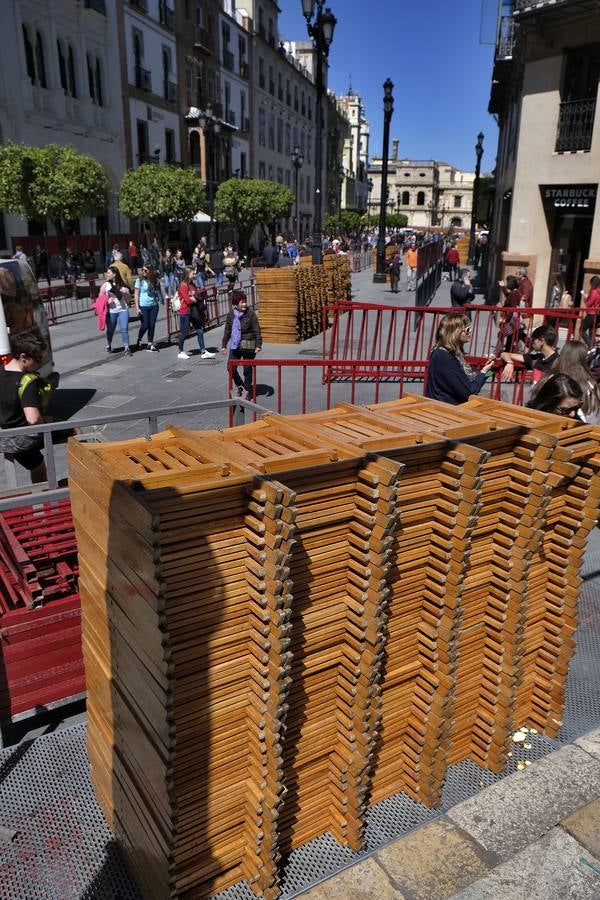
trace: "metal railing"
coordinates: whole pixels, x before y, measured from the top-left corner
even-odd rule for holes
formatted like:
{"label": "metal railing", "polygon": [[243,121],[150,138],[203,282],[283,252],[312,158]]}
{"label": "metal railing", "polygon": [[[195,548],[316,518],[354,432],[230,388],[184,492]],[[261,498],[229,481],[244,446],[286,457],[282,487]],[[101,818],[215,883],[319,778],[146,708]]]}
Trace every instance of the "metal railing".
{"label": "metal railing", "polygon": [[560,103],[559,115],[555,151],[560,152],[589,151],[591,146],[596,104],[596,99],[583,99],[585,100],[565,101]]}
{"label": "metal railing", "polygon": [[15,463],[5,459],[6,474],[9,487],[0,498],[0,511],[27,505],[36,500],[46,503],[66,499],[69,495],[68,486],[59,486],[56,471],[56,458],[52,435],[79,430],[77,439],[95,442],[103,439],[100,429],[112,424],[141,421],[145,424],[139,430],[139,434],[148,440],[160,430],[159,419],[170,421],[175,415],[196,414],[216,409],[230,410],[230,420],[243,422],[243,409],[248,408],[253,414],[270,411],[240,398],[234,402],[228,399],[154,408],[127,413],[100,415],[44,424],[4,430],[0,429],[0,434],[9,432],[11,437],[42,434],[44,442],[44,451],[48,480],[45,485],[30,485],[16,486]]}
{"label": "metal railing", "polygon": [[175,15],[174,10],[167,6],[166,2],[161,2],[159,8],[159,17],[160,23],[171,31],[175,31]]}
{"label": "metal railing", "polygon": [[148,11],[148,7],[147,0],[130,0],[130,6],[131,6],[145,13],[149,12]]}
{"label": "metal railing", "polygon": [[194,42],[195,46],[200,47],[214,54],[214,35],[210,33],[207,29],[199,26],[195,28],[194,37]]}
{"label": "metal railing", "polygon": [[139,66],[135,68],[135,86],[138,88],[147,92],[151,92],[152,90],[151,71]]}
{"label": "metal railing", "polygon": [[516,24],[512,16],[502,16],[500,20],[498,34],[495,57],[496,60],[507,60],[512,59],[516,36]]}
{"label": "metal railing", "polygon": [[[323,358],[352,361],[366,364],[365,373],[369,371],[370,361],[374,359],[390,360],[427,359],[433,347],[437,330],[443,316],[463,311],[461,307],[430,308],[402,307],[352,302],[326,305],[324,309],[324,325],[330,326],[328,330],[323,329]],[[585,317],[585,310],[575,309],[537,308],[517,309],[493,306],[472,305],[464,308],[472,323],[470,351],[485,358],[490,352],[499,352],[509,343],[508,349],[516,352],[521,338],[529,335],[534,324],[543,321],[558,328],[560,343],[579,334],[581,320]],[[502,318],[511,312],[518,317],[518,326],[509,331],[503,327]],[[348,373],[334,368],[330,374],[337,377]]]}
{"label": "metal railing", "polygon": [[[204,327],[204,332],[223,324],[228,313],[231,309],[230,290],[225,286],[210,285],[204,288],[207,309]],[[166,302],[167,326],[167,338],[169,342],[180,335],[180,315],[173,310],[169,298]],[[254,279],[249,282],[235,285],[235,289],[244,291],[248,300],[248,305],[257,308],[259,299]],[[195,336],[195,330],[191,324],[187,336]]]}

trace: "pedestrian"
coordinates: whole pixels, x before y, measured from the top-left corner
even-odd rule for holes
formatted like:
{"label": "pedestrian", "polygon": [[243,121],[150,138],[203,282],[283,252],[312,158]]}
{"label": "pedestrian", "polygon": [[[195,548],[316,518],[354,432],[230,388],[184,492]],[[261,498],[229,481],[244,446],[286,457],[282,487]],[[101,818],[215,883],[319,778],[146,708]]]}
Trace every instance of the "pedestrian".
{"label": "pedestrian", "polygon": [[94,254],[90,247],[83,250],[82,261],[83,271],[85,272],[86,276],[90,277],[95,274],[96,270],[96,262]]}
{"label": "pedestrian", "polygon": [[130,238],[128,249],[129,264],[132,271],[135,275],[137,273],[138,263],[138,249],[136,243]]}
{"label": "pedestrian", "polygon": [[49,263],[47,250],[38,243],[35,248],[34,255],[34,264],[36,281],[39,281],[42,276],[44,277],[50,288],[51,282],[49,268]]}
{"label": "pedestrian", "polygon": [[15,250],[15,254],[14,258],[27,263],[27,257],[21,245],[16,245]]}
{"label": "pedestrian", "polygon": [[131,292],[124,282],[119,268],[116,264],[109,267],[106,274],[106,280],[99,292],[107,295],[106,340],[106,352],[112,352],[112,341],[117,325],[119,328],[123,344],[123,356],[130,356],[128,328],[129,322],[129,305],[131,298]]}
{"label": "pedestrian", "polygon": [[205,312],[202,292],[196,293],[193,281],[193,271],[192,267],[185,267],[182,281],[178,288],[178,296],[180,303],[179,311],[180,321],[180,332],[178,346],[178,359],[190,359],[189,355],[184,350],[184,343],[189,331],[190,322],[194,325],[201,358],[206,359],[214,358],[215,354],[208,351],[205,346],[203,330],[205,317]]}
{"label": "pedestrian", "polygon": [[594,346],[589,352],[587,358],[587,363],[594,378],[598,381],[600,380],[600,325],[596,327],[594,335]]}
{"label": "pedestrian", "polygon": [[550,372],[554,374],[564,374],[570,376],[578,385],[582,392],[581,412],[586,422],[596,425],[600,424],[600,388],[588,364],[588,348],[584,341],[566,341],[559,356],[555,361]]}
{"label": "pedestrian", "polygon": [[266,267],[270,268],[275,266],[277,262],[278,256],[278,252],[269,239],[265,245],[262,252],[262,257],[265,263]]}
{"label": "pedestrian", "polygon": [[395,293],[399,292],[400,275],[402,262],[399,252],[395,251],[391,258],[387,263],[387,268],[390,275],[390,286],[391,292]]}
{"label": "pedestrian", "polygon": [[224,274],[228,283],[228,291],[234,290],[233,289],[238,276],[239,262],[239,258],[237,254],[230,245],[224,248],[224,255],[223,259],[224,267]]}
{"label": "pedestrian", "polygon": [[[235,290],[231,293],[232,308],[226,317],[221,350],[223,354],[227,353],[227,346],[229,342],[229,358],[236,360],[252,360],[262,348],[262,338],[258,319],[254,310],[248,306],[246,295],[243,291]],[[243,380],[240,376],[236,365],[233,369],[233,379],[236,386],[234,393],[236,397],[241,397],[245,390],[245,400],[253,400],[253,366],[243,366]]]}
{"label": "pedestrian", "polygon": [[519,312],[522,300],[518,279],[512,275],[508,275],[505,281],[499,281],[498,283],[504,295],[503,310],[500,315],[498,339],[496,350],[498,354],[503,350],[507,352],[518,351],[519,340],[525,342],[526,336],[521,324],[521,318]]}
{"label": "pedestrian", "polygon": [[162,255],[160,246],[156,237],[154,237],[152,241],[151,245],[149,249],[150,257],[150,263],[156,271],[160,270]]}
{"label": "pedestrian", "polygon": [[175,254],[175,266],[176,286],[179,286],[183,280],[186,268],[186,263],[183,254],[182,250],[178,248]]}
{"label": "pedestrian", "polygon": [[281,251],[275,267],[279,268],[294,266],[294,262],[287,248],[285,246]]}
{"label": "pedestrian", "polygon": [[453,307],[458,307],[462,309],[468,304],[472,303],[475,298],[475,293],[471,283],[471,276],[468,269],[462,269],[457,280],[452,283],[450,293],[451,303]]}
{"label": "pedestrian", "polygon": [[581,420],[581,405],[583,401],[583,393],[576,381],[568,375],[561,373],[556,374],[552,372],[544,380],[539,382],[535,392],[525,406],[537,410],[574,419]]}
{"label": "pedestrian", "polygon": [[192,259],[192,267],[194,271],[194,282],[197,288],[201,289],[205,287],[206,264],[206,253],[201,243],[198,243],[193,250]]}
{"label": "pedestrian", "polygon": [[417,253],[416,242],[412,241],[407,250],[405,260],[407,275],[407,291],[416,291],[417,262]]}
{"label": "pedestrian", "polygon": [[451,313],[443,317],[438,328],[436,344],[429,359],[426,389],[426,397],[455,405],[465,402],[471,395],[479,393],[487,378],[492,376],[492,369],[495,357],[491,355],[480,371],[473,368],[465,359],[464,349],[471,337],[471,322],[465,314]]}
{"label": "pedestrian", "polygon": [[[0,367],[0,422],[2,429],[20,428],[45,422],[44,412],[51,393],[50,384],[36,374],[46,355],[47,345],[33,333],[25,331],[10,336],[11,359],[4,367]],[[43,439],[40,433],[13,437],[3,432],[0,436],[0,450],[9,460],[17,462],[29,471],[32,484],[47,481],[46,465],[42,453]]]}
{"label": "pedestrian", "polygon": [[216,286],[219,287],[223,284],[224,278],[224,254],[222,248],[215,248],[210,255],[210,267],[214,273]]}
{"label": "pedestrian", "polygon": [[146,344],[145,349],[152,352],[157,352],[158,348],[154,342],[155,327],[160,304],[164,303],[156,270],[152,267],[143,266],[139,277],[135,282],[134,299],[136,310],[141,322],[136,343],[136,350],[140,350],[142,346],[142,339],[147,332],[149,343]]}
{"label": "pedestrian", "polygon": [[518,285],[518,289],[525,307],[531,308],[533,304],[533,298],[534,290],[532,282],[528,277],[528,270],[525,268],[518,268],[516,274]]}
{"label": "pedestrian", "polygon": [[460,256],[457,249],[452,244],[446,252],[445,261],[446,267],[452,281],[456,280],[458,276],[458,267],[460,264]]}
{"label": "pedestrian", "polygon": [[557,348],[558,335],[554,327],[545,324],[534,329],[531,334],[531,346],[529,352],[519,353],[501,352],[500,357],[505,364],[501,378],[503,382],[512,380],[514,375],[514,363],[521,363],[526,371],[532,372],[534,382],[539,381],[545,372],[549,371],[558,358],[559,354]]}
{"label": "pedestrian", "polygon": [[587,295],[582,291],[581,303],[581,307],[585,312],[581,327],[581,337],[585,341],[589,348],[591,344],[591,334],[595,329],[597,324],[600,324],[600,276],[593,276],[590,281],[590,289]]}
{"label": "pedestrian", "polygon": [[174,296],[176,287],[176,265],[175,260],[170,249],[167,248],[161,263],[161,273],[164,279],[165,293],[168,299],[170,299]]}
{"label": "pedestrian", "polygon": [[63,259],[64,279],[65,284],[71,283],[75,286],[79,272],[79,258],[77,253],[73,250],[71,246],[67,246]]}
{"label": "pedestrian", "polygon": [[[141,265],[147,268],[152,264],[150,253],[148,249],[144,244],[140,244],[138,258],[141,259]],[[154,270],[158,272],[158,267],[153,266]]]}

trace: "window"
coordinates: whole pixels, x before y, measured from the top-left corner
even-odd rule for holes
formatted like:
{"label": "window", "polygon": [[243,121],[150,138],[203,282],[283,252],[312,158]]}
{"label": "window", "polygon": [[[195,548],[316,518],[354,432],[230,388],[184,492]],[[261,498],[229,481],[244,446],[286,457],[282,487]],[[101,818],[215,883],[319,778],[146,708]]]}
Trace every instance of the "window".
{"label": "window", "polygon": [[270,150],[275,150],[275,116],[272,112],[269,114],[268,133],[268,146]]}
{"label": "window", "polygon": [[[88,84],[89,96],[92,102],[96,103],[95,74],[94,62],[89,53],[87,55],[87,64]],[[60,49],[60,44],[58,44],[59,62],[59,69],[60,67],[60,60],[61,56]]]}
{"label": "window", "polygon": [[425,204],[425,192],[421,191],[419,191],[417,195],[417,206],[421,206]]}
{"label": "window", "polygon": [[273,181],[274,173],[274,168],[272,164],[270,164],[268,168],[268,180]]}
{"label": "window", "polygon": [[146,121],[137,120],[137,138],[139,161],[141,163],[146,161],[149,154],[148,149],[149,145],[148,136],[148,126]]}
{"label": "window", "polygon": [[402,194],[401,204],[404,206],[409,206],[410,204],[410,195],[409,191],[403,191]]}
{"label": "window", "polygon": [[264,162],[259,162],[258,170],[259,174],[259,179],[264,180],[266,180],[266,166]]}
{"label": "window", "polygon": [[240,63],[244,61],[246,56],[246,49],[247,51],[246,40],[242,36],[238,36],[238,52]]}
{"label": "window", "polygon": [[76,74],[75,65],[75,61],[73,47],[69,44],[68,53],[68,71],[69,93],[73,98],[77,98]]}
{"label": "window", "polygon": [[274,97],[275,93],[274,69],[272,65],[269,65],[269,91]]}
{"label": "window", "polygon": [[285,185],[290,188],[291,182],[291,173],[289,169],[286,169],[285,174]]}
{"label": "window", "polygon": [[454,207],[459,209],[462,205],[462,195],[455,195],[454,198]]}
{"label": "window", "polygon": [[277,152],[283,155],[284,149],[284,124],[282,119],[278,117],[277,124]]}
{"label": "window", "polygon": [[311,165],[312,159],[312,134],[309,132],[306,139],[306,147],[307,163]]}
{"label": "window", "polygon": [[306,203],[309,204],[311,203],[311,177],[307,175],[306,180]]}
{"label": "window", "polygon": [[278,97],[279,101],[283,102],[283,77],[281,72],[279,72],[278,75]]}
{"label": "window", "polygon": [[240,128],[245,131],[246,129],[245,121],[246,117],[246,94],[243,89],[240,93]]}
{"label": "window", "polygon": [[277,181],[279,184],[283,184],[283,169],[282,167],[278,167],[277,172]]}
{"label": "window", "polygon": [[294,107],[295,111],[298,111],[299,107],[298,91],[298,87],[296,84],[294,87]]}
{"label": "window", "polygon": [[65,57],[60,40],[57,40],[57,49],[59,68],[59,74],[61,87],[65,95],[69,93],[68,85],[67,66]]}
{"label": "window", "polygon": [[37,75],[37,80],[40,86],[44,88],[47,88],[43,42],[40,31],[36,31],[36,40],[35,55]]}
{"label": "window", "polygon": [[419,175],[419,177],[424,178],[426,177],[426,173],[424,172],[420,172]]}
{"label": "window", "polygon": [[259,108],[258,119],[258,138],[259,146],[266,147],[266,110],[263,108]]}
{"label": "window", "polygon": [[305,134],[303,130],[300,134],[300,149],[303,156],[305,153]]}
{"label": "window", "polygon": [[35,84],[36,80],[36,76],[34,56],[33,46],[32,46],[26,26],[23,23],[22,28],[27,74],[32,84]]}
{"label": "window", "polygon": [[308,116],[309,120],[312,120],[312,98],[309,94],[308,99]]}
{"label": "window", "polygon": [[245,152],[241,152],[240,157],[240,178],[245,178],[247,174],[247,155]]}
{"label": "window", "polygon": [[291,89],[290,82],[289,78],[287,79],[286,80],[286,102],[288,106],[291,106]]}
{"label": "window", "polygon": [[170,163],[174,162],[176,158],[175,137],[175,132],[170,129],[165,129],[165,146],[166,162]]}
{"label": "window", "polygon": [[304,117],[306,114],[306,104],[305,93],[306,92],[302,91],[301,98],[301,112]]}
{"label": "window", "polygon": [[285,126],[285,153],[288,157],[291,153],[291,126],[289,122]]}
{"label": "window", "polygon": [[265,82],[264,61],[262,58],[259,58],[259,86],[264,89],[265,87]]}

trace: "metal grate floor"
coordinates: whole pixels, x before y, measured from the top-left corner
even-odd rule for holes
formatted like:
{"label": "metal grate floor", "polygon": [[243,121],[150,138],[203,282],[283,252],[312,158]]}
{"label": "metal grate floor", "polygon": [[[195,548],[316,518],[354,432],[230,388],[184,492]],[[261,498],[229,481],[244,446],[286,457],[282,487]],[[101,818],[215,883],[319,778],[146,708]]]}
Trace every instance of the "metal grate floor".
{"label": "metal grate floor", "polygon": [[[0,842],[0,897],[4,900],[141,900],[141,896],[106,825],[90,786],[85,743],[85,725],[79,725],[0,752],[0,826],[18,831],[12,842]],[[399,794],[380,803],[369,812],[365,852],[356,855],[326,834],[291,853],[285,871],[282,898],[291,898],[316,883],[424,823],[444,814],[450,807],[516,770],[518,761],[537,759],[600,724],[600,531],[593,533],[585,559],[576,655],[569,670],[564,721],[557,741],[538,735],[530,735],[530,750],[515,746],[515,753],[505,771],[497,776],[467,761],[449,768],[441,810],[430,810]],[[257,900],[248,885],[242,882],[219,894],[220,900]]]}

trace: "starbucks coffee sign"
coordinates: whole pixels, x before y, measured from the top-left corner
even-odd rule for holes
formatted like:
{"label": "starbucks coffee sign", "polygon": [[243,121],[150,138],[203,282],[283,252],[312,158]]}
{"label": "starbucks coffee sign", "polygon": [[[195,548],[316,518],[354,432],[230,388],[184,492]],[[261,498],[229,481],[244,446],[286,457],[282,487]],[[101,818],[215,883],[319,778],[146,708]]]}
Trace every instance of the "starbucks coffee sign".
{"label": "starbucks coffee sign", "polygon": [[597,190],[597,184],[574,184],[569,185],[545,185],[540,186],[544,206],[547,210],[556,209],[593,209],[595,205]]}

